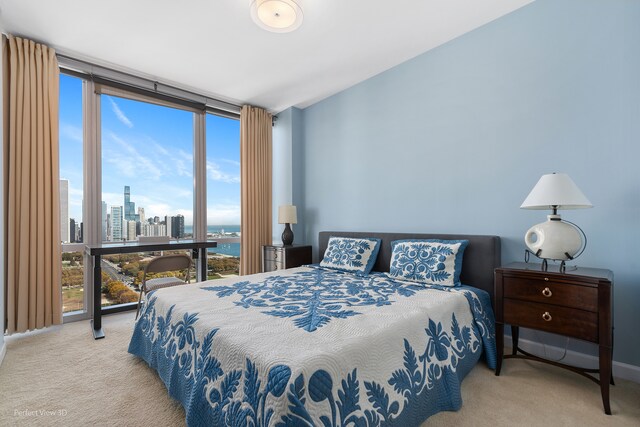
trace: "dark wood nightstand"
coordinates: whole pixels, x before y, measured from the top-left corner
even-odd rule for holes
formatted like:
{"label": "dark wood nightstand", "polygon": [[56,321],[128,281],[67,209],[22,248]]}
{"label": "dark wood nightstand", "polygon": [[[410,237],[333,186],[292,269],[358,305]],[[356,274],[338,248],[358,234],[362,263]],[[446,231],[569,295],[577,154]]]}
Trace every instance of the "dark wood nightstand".
{"label": "dark wood nightstand", "polygon": [[263,272],[267,272],[291,268],[298,267],[303,265],[312,263],[312,250],[310,245],[293,245],[289,246],[273,245],[265,245],[263,248],[263,258],[262,262]]}
{"label": "dark wood nightstand", "polygon": [[[586,377],[600,385],[605,414],[611,415],[609,399],[609,383],[613,384],[612,368],[613,335],[612,298],[613,272],[602,269],[580,268],[564,273],[540,270],[540,264],[515,263],[495,269],[495,304],[497,351],[498,355],[495,375],[500,374],[504,350],[504,324],[511,325],[513,345],[511,355],[507,355],[503,358],[523,358],[547,363],[570,370]],[[518,348],[519,327],[524,327],[554,333],[599,344],[599,369],[584,369],[541,358]],[[599,379],[591,374],[599,372]]]}

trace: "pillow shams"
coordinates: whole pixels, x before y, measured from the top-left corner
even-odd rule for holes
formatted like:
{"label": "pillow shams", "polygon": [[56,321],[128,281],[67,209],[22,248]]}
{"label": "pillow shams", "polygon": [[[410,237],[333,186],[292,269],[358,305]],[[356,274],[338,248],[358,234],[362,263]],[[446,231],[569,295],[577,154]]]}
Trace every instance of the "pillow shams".
{"label": "pillow shams", "polygon": [[463,252],[468,244],[468,240],[453,240],[419,239],[417,240],[398,240],[392,242],[392,252],[389,275],[392,278],[445,286],[455,286],[460,285],[460,274],[462,266]]}
{"label": "pillow shams", "polygon": [[367,275],[372,269],[375,263],[379,250],[381,240],[376,238],[357,238],[335,237],[331,236],[329,240],[328,245],[323,258],[320,264],[321,267],[330,268],[355,273],[359,275]]}

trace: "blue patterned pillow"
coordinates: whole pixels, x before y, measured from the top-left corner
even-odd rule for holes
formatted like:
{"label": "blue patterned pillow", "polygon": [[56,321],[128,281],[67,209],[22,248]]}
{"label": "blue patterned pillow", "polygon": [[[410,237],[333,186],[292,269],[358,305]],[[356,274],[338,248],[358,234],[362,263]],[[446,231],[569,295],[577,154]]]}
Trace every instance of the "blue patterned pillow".
{"label": "blue patterned pillow", "polygon": [[358,238],[330,237],[326,251],[319,266],[329,268],[355,273],[359,275],[366,275],[370,272],[374,265],[378,254],[381,240],[376,238]]}
{"label": "blue patterned pillow", "polygon": [[444,286],[455,286],[460,285],[460,274],[462,266],[463,252],[468,244],[468,240],[448,240],[427,239],[423,240],[398,240],[392,242],[392,253],[389,277]]}

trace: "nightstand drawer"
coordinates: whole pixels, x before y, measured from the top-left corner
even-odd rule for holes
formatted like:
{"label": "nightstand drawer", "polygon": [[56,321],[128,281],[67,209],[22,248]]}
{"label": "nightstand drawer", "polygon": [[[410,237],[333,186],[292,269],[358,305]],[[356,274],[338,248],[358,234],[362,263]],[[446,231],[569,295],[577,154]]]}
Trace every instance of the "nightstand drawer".
{"label": "nightstand drawer", "polygon": [[547,304],[528,302],[504,298],[504,323],[531,328],[573,337],[597,343],[598,341],[598,313]]}
{"label": "nightstand drawer", "polygon": [[266,245],[262,247],[263,249],[263,271],[266,272],[286,269],[298,267],[305,264],[310,264],[312,261],[312,249],[310,245],[294,245],[286,246]]}
{"label": "nightstand drawer", "polygon": [[279,261],[283,260],[284,256],[284,254],[281,248],[265,246],[264,249],[264,257],[265,261]]}
{"label": "nightstand drawer", "polygon": [[596,287],[565,283],[552,280],[543,280],[548,278],[535,279],[526,277],[518,277],[504,276],[504,298],[517,299],[561,306],[574,308],[594,312],[598,312],[598,288]]}
{"label": "nightstand drawer", "polygon": [[285,265],[283,261],[281,261],[269,260],[265,259],[264,266],[264,270],[267,271],[272,271],[281,270],[285,269]]}

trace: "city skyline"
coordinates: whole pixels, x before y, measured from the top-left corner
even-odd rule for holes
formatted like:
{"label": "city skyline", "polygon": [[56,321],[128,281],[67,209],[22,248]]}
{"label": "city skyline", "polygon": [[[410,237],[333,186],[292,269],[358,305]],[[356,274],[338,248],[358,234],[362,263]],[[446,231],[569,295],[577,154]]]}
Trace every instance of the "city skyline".
{"label": "city skyline", "polygon": [[[144,211],[144,207],[139,206],[136,214],[135,203],[131,198],[131,189],[129,185],[125,185],[123,193],[123,205],[111,206],[110,213],[101,218],[103,231],[106,227],[106,235],[103,235],[103,241],[135,240],[140,236],[150,237],[167,236],[180,239],[185,237],[185,229],[184,216],[180,214],[173,215],[167,214],[162,217],[156,216],[145,218]],[[103,208],[108,205],[102,200]]]}
{"label": "city skyline", "polygon": [[[139,206],[135,215],[135,202],[131,200],[131,193],[130,186],[126,185],[123,191],[123,205],[109,206],[106,202],[102,201],[101,219],[102,241],[134,240],[140,236],[167,236],[175,238],[185,238],[185,225],[184,216],[180,214],[172,215],[168,214],[161,217],[156,216],[145,218],[144,207]],[[68,180],[60,179],[61,239],[62,243],[71,243],[82,242],[82,233],[83,223],[70,216],[67,202],[68,196]]]}
{"label": "city skyline", "polygon": [[[112,96],[101,95],[102,191],[101,199],[109,206],[121,206],[126,210],[121,189],[128,184],[134,192],[136,206],[144,206],[147,217],[183,214],[186,225],[193,225],[193,113],[185,111]],[[207,224],[235,225],[240,223],[239,121],[208,114],[206,118],[207,148],[206,152],[207,184]],[[83,176],[82,165],[82,85],[81,80],[70,76],[60,75],[60,177],[69,181],[68,201],[70,218],[82,223]]]}

